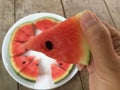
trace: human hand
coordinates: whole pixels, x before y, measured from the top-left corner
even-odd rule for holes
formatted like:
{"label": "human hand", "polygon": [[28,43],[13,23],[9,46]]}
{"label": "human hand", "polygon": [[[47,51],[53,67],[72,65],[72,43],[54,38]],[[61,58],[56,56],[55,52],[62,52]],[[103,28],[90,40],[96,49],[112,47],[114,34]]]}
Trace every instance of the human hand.
{"label": "human hand", "polygon": [[87,11],[83,13],[81,17],[80,23],[83,30],[83,32],[88,42],[88,44],[90,48],[92,54],[92,58],[90,64],[87,68],[89,73],[89,84],[90,90],[119,90],[120,86],[120,32],[116,30],[116,29],[111,26],[107,24],[102,22],[96,15],[89,11]]}

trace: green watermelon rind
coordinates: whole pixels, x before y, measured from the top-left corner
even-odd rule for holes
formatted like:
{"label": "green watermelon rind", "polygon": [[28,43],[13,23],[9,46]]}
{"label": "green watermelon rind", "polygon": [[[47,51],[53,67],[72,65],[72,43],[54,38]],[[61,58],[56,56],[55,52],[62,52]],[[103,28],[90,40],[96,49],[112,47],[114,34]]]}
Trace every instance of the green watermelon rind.
{"label": "green watermelon rind", "polygon": [[14,35],[16,32],[18,28],[16,27],[14,30],[14,31],[11,36],[9,43],[9,48],[8,52],[9,50],[9,55],[12,56],[13,56],[12,53],[11,49],[11,45],[13,41]]}
{"label": "green watermelon rind", "polygon": [[[10,43],[9,42],[9,46],[8,50],[9,48],[8,52],[9,50],[9,55],[10,57],[14,56],[12,52],[11,47],[13,45],[11,45],[13,41],[12,39]],[[24,50],[23,54],[25,52]],[[22,54],[22,53],[21,52],[21,54]],[[20,55],[20,54],[19,53],[19,55]]]}
{"label": "green watermelon rind", "polygon": [[[20,28],[24,26],[25,25],[30,25],[28,24],[32,25],[31,24],[33,25],[32,27],[34,28],[33,21],[32,23],[32,21],[28,21],[26,22],[25,22],[19,25],[18,28]],[[27,35],[24,31],[23,32]]]}
{"label": "green watermelon rind", "polygon": [[36,79],[31,78],[33,77],[27,78],[30,76],[23,75],[21,72],[17,74],[26,80],[33,82],[36,82]]}
{"label": "green watermelon rind", "polygon": [[25,25],[29,24],[33,24],[33,22],[32,21],[28,21],[26,22],[25,22],[21,24],[18,26],[16,27],[20,28]]}
{"label": "green watermelon rind", "polygon": [[16,67],[13,61],[13,58],[11,58],[10,61],[12,67],[14,71],[18,74],[20,70]]}
{"label": "green watermelon rind", "polygon": [[[71,72],[74,67],[74,64],[70,64],[70,65],[66,71],[69,73]],[[61,68],[65,70],[65,69],[60,66]]]}
{"label": "green watermelon rind", "polygon": [[83,45],[84,47],[83,46],[85,53],[82,60],[80,60],[80,64],[85,65],[89,65],[91,56],[91,53],[88,45],[86,44]]}
{"label": "green watermelon rind", "polygon": [[71,65],[67,71],[68,73],[72,73],[71,72],[75,66],[76,65],[72,64]]}
{"label": "green watermelon rind", "polygon": [[36,19],[37,20],[33,21],[33,25],[34,24],[40,20],[42,20],[46,19],[46,18],[56,22],[61,22],[61,21],[52,17],[51,17],[45,16],[47,17],[43,17]]}
{"label": "green watermelon rind", "polygon": [[18,29],[27,24],[30,24],[34,22],[29,21],[27,22],[25,22],[17,26],[14,30],[11,36],[11,40],[9,41],[13,40],[14,36],[14,35]]}
{"label": "green watermelon rind", "polygon": [[12,33],[10,41],[13,40],[14,36],[14,35],[18,29],[27,24],[30,24],[34,22],[29,21],[27,22],[25,22],[17,26]]}

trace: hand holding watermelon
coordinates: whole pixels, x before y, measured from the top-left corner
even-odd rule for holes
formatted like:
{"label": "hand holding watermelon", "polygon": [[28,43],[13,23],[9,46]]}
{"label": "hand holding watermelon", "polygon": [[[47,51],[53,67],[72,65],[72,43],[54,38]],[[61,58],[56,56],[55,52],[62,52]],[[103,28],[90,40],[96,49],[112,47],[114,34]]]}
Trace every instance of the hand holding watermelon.
{"label": "hand holding watermelon", "polygon": [[80,23],[82,27],[84,34],[87,40],[93,57],[89,66],[88,65],[89,78],[89,82],[90,90],[119,90],[120,86],[119,87],[120,83],[120,42],[119,44],[120,38],[120,32],[116,30],[116,29],[111,26],[107,24],[102,22],[96,15],[90,12],[84,12],[86,13],[82,14]]}

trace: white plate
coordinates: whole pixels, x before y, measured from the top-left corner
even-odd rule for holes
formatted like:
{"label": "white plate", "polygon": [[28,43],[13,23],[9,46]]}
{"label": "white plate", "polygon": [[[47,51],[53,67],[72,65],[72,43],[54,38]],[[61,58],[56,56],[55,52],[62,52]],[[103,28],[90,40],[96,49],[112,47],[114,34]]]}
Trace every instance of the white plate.
{"label": "white plate", "polygon": [[33,14],[25,17],[16,22],[9,30],[6,35],[3,42],[2,47],[2,54],[3,62],[5,67],[8,72],[12,77],[14,79],[18,82],[24,86],[25,86],[32,89],[52,89],[60,86],[66,83],[67,82],[77,73],[78,70],[75,66],[73,69],[69,75],[70,76],[68,76],[63,80],[59,82],[56,84],[54,84],[51,78],[50,69],[50,65],[51,63],[55,63],[56,62],[52,59],[48,57],[41,53],[39,53],[32,51],[27,52],[27,54],[31,55],[30,54],[37,56],[36,57],[36,58],[40,58],[41,60],[41,64],[44,69],[42,69],[44,70],[39,72],[42,72],[42,75],[39,76],[37,82],[33,83],[35,82],[31,82],[24,79],[20,76],[15,73],[10,63],[10,58],[8,50],[8,47],[10,39],[11,36],[13,31],[14,31],[16,27],[20,25],[22,23],[29,21],[33,21],[39,18],[44,17],[49,17],[57,19],[61,21],[63,21],[66,19],[63,17],[55,14],[47,13],[35,13],[37,14]]}

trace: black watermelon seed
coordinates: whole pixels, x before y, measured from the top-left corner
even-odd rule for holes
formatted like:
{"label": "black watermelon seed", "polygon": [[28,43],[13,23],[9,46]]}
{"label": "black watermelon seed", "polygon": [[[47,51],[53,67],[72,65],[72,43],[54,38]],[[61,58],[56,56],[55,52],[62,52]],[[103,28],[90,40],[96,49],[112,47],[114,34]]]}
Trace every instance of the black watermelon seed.
{"label": "black watermelon seed", "polygon": [[23,61],[22,63],[25,64],[27,62]]}
{"label": "black watermelon seed", "polygon": [[46,41],[45,43],[46,47],[48,50],[52,50],[53,49],[53,45],[51,41]]}
{"label": "black watermelon seed", "polygon": [[36,66],[39,66],[39,64],[36,64]]}
{"label": "black watermelon seed", "polygon": [[62,64],[63,63],[60,63],[60,67]]}

